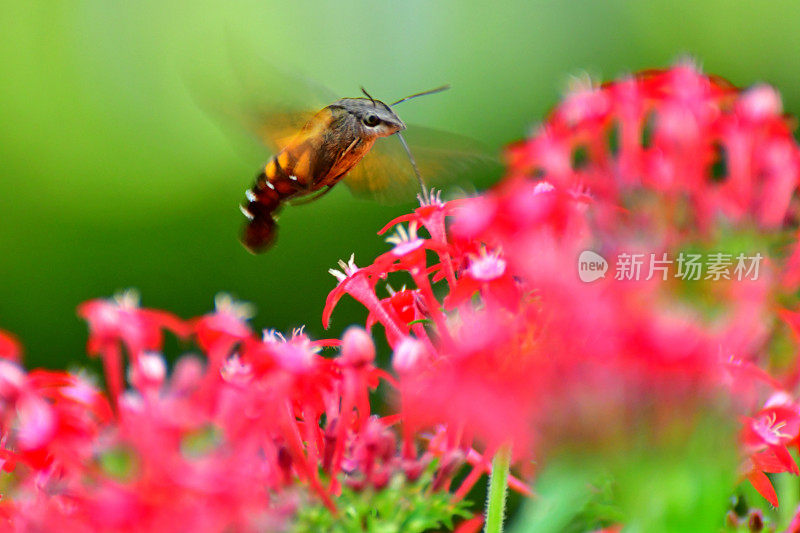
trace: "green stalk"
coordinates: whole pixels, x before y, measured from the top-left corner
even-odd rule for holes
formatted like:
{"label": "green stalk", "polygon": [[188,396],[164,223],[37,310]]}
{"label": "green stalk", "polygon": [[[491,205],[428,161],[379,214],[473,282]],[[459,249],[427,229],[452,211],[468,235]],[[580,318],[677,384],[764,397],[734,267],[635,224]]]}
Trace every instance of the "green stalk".
{"label": "green stalk", "polygon": [[510,445],[503,445],[498,451],[494,457],[492,463],[492,471],[490,481],[489,491],[487,499],[485,533],[502,533],[507,491],[507,481],[509,473],[511,450]]}

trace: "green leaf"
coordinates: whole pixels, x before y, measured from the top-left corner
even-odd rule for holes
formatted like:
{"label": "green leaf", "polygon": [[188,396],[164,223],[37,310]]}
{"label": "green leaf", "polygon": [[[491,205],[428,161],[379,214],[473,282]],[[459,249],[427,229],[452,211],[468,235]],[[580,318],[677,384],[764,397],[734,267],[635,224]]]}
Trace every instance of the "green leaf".
{"label": "green leaf", "polygon": [[339,513],[335,517],[323,506],[313,500],[300,506],[293,531],[304,532],[328,531],[345,533],[367,531],[379,533],[418,533],[445,528],[452,529],[455,518],[471,516],[469,501],[453,502],[450,492],[432,491],[431,486],[436,465],[434,461],[415,482],[409,483],[402,474],[395,475],[386,487],[380,490],[366,489],[358,492],[343,484],[342,493],[335,500]]}

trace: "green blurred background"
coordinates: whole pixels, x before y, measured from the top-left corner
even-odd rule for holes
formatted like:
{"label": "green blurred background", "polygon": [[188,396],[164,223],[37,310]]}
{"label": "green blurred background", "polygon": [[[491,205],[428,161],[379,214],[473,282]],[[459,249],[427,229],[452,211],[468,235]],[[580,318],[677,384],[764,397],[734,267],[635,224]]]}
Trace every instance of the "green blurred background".
{"label": "green blurred background", "polygon": [[243,219],[236,206],[268,153],[237,148],[238,140],[195,105],[183,75],[188,69],[209,79],[228,77],[230,56],[225,50],[226,33],[283,68],[315,79],[343,96],[356,96],[362,83],[377,97],[390,100],[449,81],[453,90],[405,104],[401,115],[407,121],[457,132],[481,140],[494,150],[525,135],[562,94],[570,76],[584,72],[603,79],[638,69],[668,65],[684,54],[692,55],[708,70],[743,86],[765,80],[780,89],[788,112],[800,113],[800,5],[787,1],[576,1],[550,2],[407,1],[277,2],[268,0],[233,2],[219,0],[114,2],[106,0],[2,1],[0,16],[0,328],[17,333],[26,346],[28,366],[64,367],[84,360],[85,327],[73,311],[79,302],[132,286],[141,290],[143,306],[167,309],[187,318],[211,310],[215,293],[225,291],[257,305],[256,326],[286,330],[305,323],[313,336],[337,336],[349,323],[363,322],[365,311],[347,299],[334,315],[332,331],[324,332],[319,320],[327,292],[336,284],[326,270],[353,253],[364,264],[387,247],[375,233],[385,222],[413,206],[386,206],[354,199],[343,186],[319,202],[283,211],[279,244],[264,256],[250,256],[236,240]]}

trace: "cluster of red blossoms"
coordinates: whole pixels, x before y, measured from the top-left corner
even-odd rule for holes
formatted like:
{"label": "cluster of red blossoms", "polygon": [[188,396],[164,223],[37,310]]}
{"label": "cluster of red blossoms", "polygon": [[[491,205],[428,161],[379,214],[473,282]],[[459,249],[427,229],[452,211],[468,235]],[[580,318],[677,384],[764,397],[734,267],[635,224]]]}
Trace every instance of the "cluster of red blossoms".
{"label": "cluster of red blossoms", "polygon": [[[741,428],[741,472],[773,506],[779,501],[766,473],[800,471],[791,455],[800,435],[800,362],[796,359],[800,326],[800,248],[796,244],[796,189],[800,175],[800,153],[776,92],[766,85],[740,90],[685,63],[667,70],[641,73],[601,86],[586,84],[573,90],[530,138],[509,148],[507,176],[492,191],[478,197],[444,202],[436,192],[423,196],[418,209],[389,223],[380,234],[397,225],[390,249],[366,267],[343,261],[321,318],[326,326],[339,299],[347,293],[369,310],[364,329],[350,328],[341,340],[313,341],[299,330],[288,339],[270,330],[259,337],[249,329],[247,307],[220,297],[215,312],[187,322],[167,313],[141,308],[130,295],[84,303],[78,311],[90,325],[89,353],[102,357],[108,391],[103,394],[86,376],[22,368],[15,339],[0,334],[0,456],[3,472],[0,519],[18,531],[43,530],[56,522],[62,531],[124,530],[260,531],[285,528],[306,498],[322,503],[335,516],[342,488],[383,490],[396,475],[413,482],[435,457],[434,490],[448,491],[462,463],[470,470],[451,494],[460,501],[490,469],[492,455],[508,445],[517,457],[544,462],[564,445],[615,443],[633,435],[632,424],[645,431],[703,411],[723,409]],[[605,258],[637,255],[664,260],[699,251],[764,256],[758,275],[744,280],[730,274],[684,279],[671,270],[655,276],[607,276],[587,283],[579,275],[579,256],[588,249]],[[169,374],[162,352],[163,330],[193,340],[202,355],[182,356]],[[394,411],[383,417],[374,415],[368,395],[382,379],[392,392]],[[391,371],[377,368],[371,333],[378,324],[393,352]],[[526,486],[512,476],[510,486],[526,493]],[[335,357],[322,356],[322,349],[339,351]]]}
{"label": "cluster of red blossoms", "polygon": [[[451,447],[434,436],[421,454],[416,442],[400,450],[393,428],[397,418],[372,415],[368,396],[381,379],[395,380],[374,365],[375,347],[364,329],[350,328],[340,340],[312,341],[298,329],[289,339],[271,330],[257,338],[248,326],[249,306],[220,295],[213,313],[186,322],[168,313],[139,307],[137,295],[127,291],[110,300],[92,300],[79,306],[79,314],[89,322],[89,352],[103,359],[109,391],[105,395],[85,376],[36,369],[27,373],[18,363],[20,347],[12,336],[0,334],[0,416],[2,469],[7,473],[0,505],[0,522],[15,531],[126,531],[282,531],[289,528],[299,507],[311,497],[335,516],[342,484],[356,491],[384,489],[396,475],[412,483],[436,460],[432,490],[448,490],[455,474],[468,462],[480,474],[489,468],[478,453]],[[161,352],[165,329],[183,340],[191,338],[203,354],[180,357],[169,375]],[[320,350],[335,346],[340,354],[334,358],[322,357]],[[129,356],[127,391],[124,385],[123,354]],[[524,484],[513,479],[512,484],[526,492]]]}
{"label": "cluster of red blossoms", "polygon": [[[358,267],[352,260],[334,275],[341,281],[329,297],[323,322],[342,293],[351,295],[369,310],[368,327],[380,322],[394,351],[393,367],[399,377],[399,409],[407,433],[433,425],[445,426],[461,447],[476,442],[487,451],[509,443],[517,455],[542,460],[565,446],[591,445],[633,437],[639,429],[656,433],[671,421],[679,423],[725,404],[732,420],[742,421],[741,472],[773,506],[779,503],[765,472],[799,472],[788,450],[797,447],[800,433],[797,345],[800,320],[795,292],[800,286],[800,249],[796,243],[796,189],[800,175],[800,152],[776,91],[762,84],[743,91],[684,62],[668,70],[645,72],[600,86],[585,84],[573,90],[529,139],[509,147],[507,176],[493,190],[476,198],[443,202],[435,195],[422,199],[420,208],[389,223],[381,233],[398,223],[397,234],[386,240],[395,246],[368,266]],[[700,250],[714,251],[733,262],[739,251],[764,257],[758,275],[745,279],[728,272],[695,278],[678,277],[676,260],[664,275],[614,276],[585,283],[578,275],[580,253],[588,250],[607,258],[637,255],[665,260]],[[401,270],[414,286],[377,296],[378,283]]]}

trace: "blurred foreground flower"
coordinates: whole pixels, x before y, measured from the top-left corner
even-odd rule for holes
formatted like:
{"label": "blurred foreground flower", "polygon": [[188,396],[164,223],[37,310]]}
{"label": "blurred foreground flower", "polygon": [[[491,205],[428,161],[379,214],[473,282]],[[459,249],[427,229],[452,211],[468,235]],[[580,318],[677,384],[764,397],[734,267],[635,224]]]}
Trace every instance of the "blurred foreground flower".
{"label": "blurred foreground flower", "polygon": [[[220,296],[215,313],[186,322],[164,313],[139,308],[136,300],[124,295],[109,301],[95,300],[79,307],[90,323],[90,351],[103,357],[112,394],[105,395],[86,377],[62,372],[26,371],[14,361],[20,349],[5,333],[7,358],[0,361],[0,455],[4,472],[0,516],[4,531],[210,531],[356,530],[365,519],[372,524],[405,524],[406,531],[422,531],[471,513],[445,489],[462,464],[469,461],[465,454],[438,445],[420,452],[416,444],[399,449],[394,420],[373,415],[368,395],[387,374],[374,366],[375,351],[371,337],[362,329],[350,328],[341,340],[312,341],[299,330],[288,339],[270,330],[257,339],[247,325],[247,307]],[[194,338],[204,357],[186,355],[177,360],[170,374],[162,354],[162,328]],[[121,361],[123,345],[129,358],[127,380],[132,387],[124,391]],[[339,357],[325,359],[319,353],[324,347],[338,347]],[[372,498],[372,505],[363,510],[358,503]]]}
{"label": "blurred foreground flower", "polygon": [[[647,72],[604,85],[576,87],[529,139],[508,148],[508,176],[487,195],[451,203],[428,197],[414,213],[400,218],[392,249],[362,268],[351,261],[325,311],[326,321],[340,294],[347,292],[368,308],[371,317],[385,328],[399,378],[399,406],[408,436],[425,427],[445,427],[458,446],[476,446],[490,454],[509,445],[516,459],[535,459],[538,470],[571,456],[608,465],[626,454],[670,457],[703,446],[707,467],[729,476],[738,449],[742,473],[770,503],[779,504],[766,472],[799,472],[788,449],[797,447],[797,313],[798,263],[795,191],[800,173],[800,153],[776,92],[765,85],[742,91],[683,62],[668,70]],[[589,250],[602,262],[617,257],[617,263],[590,280],[579,277],[582,254]],[[703,500],[684,507],[675,527],[702,530]],[[380,297],[381,281],[403,271],[414,285]],[[647,529],[658,517],[647,517],[637,509],[625,509],[626,519]],[[722,497],[706,515],[709,528],[720,525],[725,503]],[[733,425],[743,423],[740,446],[733,441]],[[453,223],[444,231],[446,215]]]}

